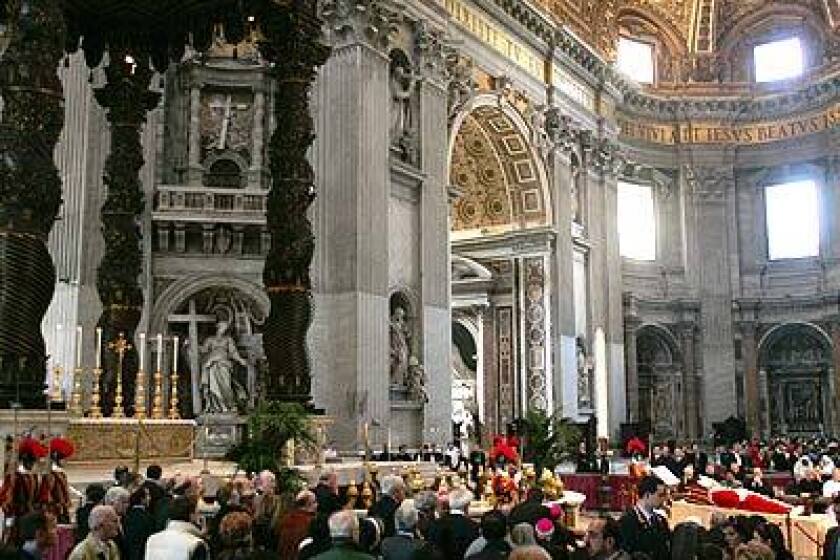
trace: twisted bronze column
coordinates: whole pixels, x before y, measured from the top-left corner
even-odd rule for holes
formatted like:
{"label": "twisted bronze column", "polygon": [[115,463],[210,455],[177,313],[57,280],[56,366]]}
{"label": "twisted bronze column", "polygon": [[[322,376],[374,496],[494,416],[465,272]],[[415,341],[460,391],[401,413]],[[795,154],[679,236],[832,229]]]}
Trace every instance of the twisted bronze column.
{"label": "twisted bronze column", "polygon": [[[153,73],[148,64],[148,57],[112,48],[108,65],[105,69],[107,84],[95,90],[96,101],[106,110],[111,129],[111,150],[105,164],[104,181],[108,192],[102,211],[102,231],[105,243],[105,251],[97,272],[97,288],[104,309],[97,325],[103,328],[103,362],[105,373],[102,380],[103,408],[108,411],[113,405],[113,390],[116,385],[117,356],[108,350],[108,342],[115,340],[121,335],[132,341],[142,313],[143,295],[138,279],[142,265],[141,238],[139,222],[144,207],[143,188],[138,174],[144,163],[140,133],[148,112],[158,104],[159,94],[148,90]],[[134,384],[138,363],[137,349],[132,348],[124,354],[122,365],[124,395],[134,395]]]}
{"label": "twisted bronze column", "polygon": [[57,70],[63,54],[65,27],[59,3],[52,0],[30,0],[25,3],[16,2],[5,4],[11,41],[0,62],[0,95],[3,101],[2,121],[0,125],[0,408],[16,401],[26,408],[44,408],[46,404],[43,392],[46,374],[45,344],[41,332],[41,323],[54,293],[55,269],[45,244],[61,204],[61,180],[53,160],[53,152],[64,123],[63,93]]}
{"label": "twisted bronze column", "polygon": [[272,104],[277,124],[269,145],[269,157],[272,182],[268,197],[267,224],[271,237],[271,248],[266,258],[263,276],[265,288],[271,303],[271,310],[264,327],[263,341],[269,369],[263,382],[268,399],[308,404],[311,399],[310,366],[306,340],[311,321],[311,283],[309,274],[314,248],[314,239],[307,211],[315,197],[314,174],[306,156],[314,138],[312,119],[310,115],[309,92],[319,66],[327,60],[330,50],[320,42],[321,28],[315,0],[299,0],[291,2],[272,2],[267,0],[263,3],[257,17],[265,39],[260,44],[261,55],[272,64],[270,72],[278,84]]}

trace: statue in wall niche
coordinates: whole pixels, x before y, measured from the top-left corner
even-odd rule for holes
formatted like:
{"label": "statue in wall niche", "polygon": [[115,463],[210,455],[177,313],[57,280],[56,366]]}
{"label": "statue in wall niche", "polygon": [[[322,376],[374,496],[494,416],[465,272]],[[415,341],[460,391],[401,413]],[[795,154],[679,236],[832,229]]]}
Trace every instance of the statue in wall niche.
{"label": "statue in wall niche", "polygon": [[405,130],[411,129],[413,125],[413,117],[411,103],[411,98],[415,90],[418,78],[418,74],[410,68],[407,60],[401,60],[402,57],[393,57],[391,65],[392,122],[392,129],[394,138],[399,138]]}
{"label": "statue in wall niche", "polygon": [[425,388],[426,380],[425,370],[416,357],[412,356],[409,360],[406,379],[405,382],[407,390],[407,395],[409,400],[425,403],[429,403],[428,395]]}
{"label": "statue in wall niche", "polygon": [[402,385],[406,384],[408,379],[410,348],[409,338],[410,338],[406,312],[402,307],[396,307],[392,314],[390,324],[390,381],[392,385]]}
{"label": "statue in wall niche", "polygon": [[217,325],[216,334],[205,339],[199,350],[202,357],[201,378],[201,389],[204,413],[224,413],[236,411],[239,403],[247,398],[245,391],[233,377],[235,363],[247,368],[247,362],[240,356],[234,340],[228,333],[229,324],[225,321],[220,321]]}
{"label": "statue in wall niche", "polygon": [[592,367],[591,360],[588,358],[583,340],[578,337],[576,345],[576,352],[578,379],[578,406],[582,408],[590,408],[593,406],[592,399]]}

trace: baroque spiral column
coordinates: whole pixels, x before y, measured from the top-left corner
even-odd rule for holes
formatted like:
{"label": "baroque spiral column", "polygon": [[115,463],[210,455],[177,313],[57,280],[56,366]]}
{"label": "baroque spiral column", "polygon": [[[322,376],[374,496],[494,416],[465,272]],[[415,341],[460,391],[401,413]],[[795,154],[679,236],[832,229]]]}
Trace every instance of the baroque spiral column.
{"label": "baroque spiral column", "polygon": [[65,28],[60,6],[53,0],[29,0],[24,7],[19,3],[13,5],[7,23],[12,38],[0,62],[0,95],[4,101],[0,127],[0,408],[16,402],[27,408],[44,408],[45,402],[43,392],[46,369],[45,343],[41,333],[41,323],[53,295],[55,280],[55,268],[46,246],[47,237],[56,218],[61,201],[61,181],[53,159],[53,151],[63,126],[64,118],[62,88],[57,71],[63,52]]}
{"label": "baroque spiral column", "polygon": [[[97,275],[97,288],[104,309],[98,324],[103,329],[103,363],[106,373],[103,379],[103,394],[106,408],[111,406],[117,366],[115,354],[108,350],[108,341],[115,340],[122,332],[128,341],[132,341],[143,310],[143,293],[138,281],[142,265],[139,222],[144,206],[143,192],[139,174],[144,162],[140,134],[148,112],[158,104],[159,94],[148,90],[153,73],[147,64],[148,56],[126,57],[130,53],[112,48],[108,65],[105,69],[107,84],[95,91],[96,100],[106,110],[111,129],[111,150],[105,164],[104,181],[108,191],[106,200],[102,208],[102,231],[106,248]],[[125,355],[122,366],[124,395],[132,395],[137,368],[137,351],[132,347]]]}
{"label": "baroque spiral column", "polygon": [[270,140],[269,153],[271,188],[268,195],[267,224],[271,239],[271,246],[266,258],[263,279],[271,307],[264,329],[263,339],[269,370],[264,380],[266,395],[269,399],[309,404],[311,397],[311,374],[306,339],[312,318],[310,267],[314,248],[314,238],[307,212],[315,197],[314,174],[306,155],[314,138],[309,102],[309,92],[318,68],[327,60],[330,50],[320,42],[321,23],[314,0],[302,0],[292,3],[265,3],[258,17],[265,39],[260,46],[261,54],[272,64],[271,75],[277,82],[277,90],[273,99],[276,128]]}

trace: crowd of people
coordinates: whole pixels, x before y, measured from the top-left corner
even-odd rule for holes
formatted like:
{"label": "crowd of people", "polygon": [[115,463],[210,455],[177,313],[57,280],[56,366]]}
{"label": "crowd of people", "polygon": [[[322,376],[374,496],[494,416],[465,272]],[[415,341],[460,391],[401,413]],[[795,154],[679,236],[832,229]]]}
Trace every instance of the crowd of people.
{"label": "crowd of people", "polygon": [[[273,473],[239,474],[230,479],[173,476],[164,480],[161,467],[152,465],[142,477],[123,468],[116,470],[113,485],[90,484],[85,489],[83,504],[71,511],[72,491],[59,464],[73,449],[60,441],[41,449],[26,440],[19,450],[20,467],[8,474],[0,491],[0,502],[10,521],[0,558],[43,559],[56,544],[58,523],[73,522],[75,542],[69,560],[244,560],[248,559],[389,560],[535,559],[568,560],[793,560],[780,527],[761,515],[728,517],[719,509],[705,528],[698,519],[688,519],[671,528],[667,519],[668,501],[674,496],[664,482],[652,474],[639,475],[634,495],[635,503],[621,514],[602,513],[588,521],[582,534],[567,526],[562,509],[529,476],[503,477],[484,486],[452,474],[430,486],[414,484],[409,475],[390,474],[368,480],[362,493],[353,485],[340,489],[336,472],[325,472],[315,486],[290,496],[279,493]],[[695,446],[656,445],[646,454],[651,467],[664,466],[684,482],[677,492],[685,493],[702,474],[722,485],[749,489],[759,493],[776,494],[763,471],[780,469],[794,476],[783,494],[820,496],[832,506],[832,515],[840,513],[840,448],[835,441],[776,440],[767,444],[744,442],[706,452]],[[824,541],[823,560],[840,559],[840,530],[832,529]],[[47,474],[34,475],[32,461],[49,452],[54,463]],[[499,499],[488,502],[483,494],[492,485]],[[505,455],[490,451],[491,461],[504,463]],[[518,480],[514,492],[501,482]]]}

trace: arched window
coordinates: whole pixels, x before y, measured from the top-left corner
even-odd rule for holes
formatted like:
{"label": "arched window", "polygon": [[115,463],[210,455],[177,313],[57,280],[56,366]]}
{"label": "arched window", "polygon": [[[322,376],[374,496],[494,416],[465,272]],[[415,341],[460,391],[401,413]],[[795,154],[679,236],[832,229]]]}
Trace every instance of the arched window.
{"label": "arched window", "polygon": [[213,188],[232,188],[237,189],[242,187],[243,178],[241,169],[237,163],[229,159],[219,159],[213,163],[204,178],[204,182],[205,186]]}
{"label": "arched window", "polygon": [[617,65],[619,70],[630,78],[637,82],[644,84],[653,84],[655,76],[654,47],[654,43],[623,37],[619,38]]}

